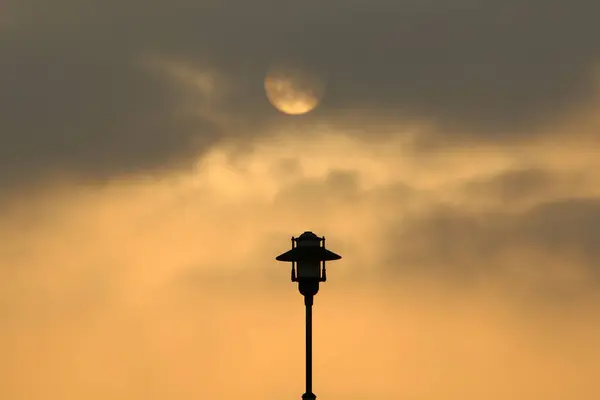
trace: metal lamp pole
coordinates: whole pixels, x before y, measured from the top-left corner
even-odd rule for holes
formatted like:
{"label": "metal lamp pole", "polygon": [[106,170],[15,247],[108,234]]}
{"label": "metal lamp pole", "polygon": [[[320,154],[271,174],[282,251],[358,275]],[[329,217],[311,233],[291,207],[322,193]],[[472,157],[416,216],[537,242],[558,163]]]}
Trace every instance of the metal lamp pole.
{"label": "metal lamp pole", "polygon": [[296,238],[292,237],[292,249],[276,257],[276,260],[286,262],[292,262],[291,278],[292,282],[298,282],[299,291],[304,297],[304,301],[306,309],[306,385],[305,392],[302,396],[302,400],[316,400],[316,396],[312,391],[312,309],[314,297],[319,292],[319,282],[326,282],[326,272],[325,261],[342,259],[341,257],[325,248],[325,238],[316,236],[314,233],[308,231]]}

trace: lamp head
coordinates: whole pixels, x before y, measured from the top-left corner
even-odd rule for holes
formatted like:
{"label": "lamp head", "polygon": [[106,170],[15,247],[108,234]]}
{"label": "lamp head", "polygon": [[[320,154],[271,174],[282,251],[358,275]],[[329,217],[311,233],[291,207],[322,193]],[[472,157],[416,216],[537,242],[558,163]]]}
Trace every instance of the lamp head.
{"label": "lamp head", "polygon": [[296,238],[292,237],[292,249],[276,257],[276,261],[289,262],[318,261],[328,261],[341,259],[341,256],[338,255],[325,248],[325,237],[319,237],[312,232],[308,231]]}
{"label": "lamp head", "polygon": [[[299,282],[300,292],[306,294],[302,292],[317,294],[319,282],[326,282],[326,275],[325,262],[335,260],[341,259],[340,255],[336,254],[325,248],[325,237],[319,237],[312,232],[308,231],[296,238],[292,237],[292,249],[276,257],[276,260],[284,262],[292,262],[292,282]],[[313,288],[303,290],[308,287]]]}

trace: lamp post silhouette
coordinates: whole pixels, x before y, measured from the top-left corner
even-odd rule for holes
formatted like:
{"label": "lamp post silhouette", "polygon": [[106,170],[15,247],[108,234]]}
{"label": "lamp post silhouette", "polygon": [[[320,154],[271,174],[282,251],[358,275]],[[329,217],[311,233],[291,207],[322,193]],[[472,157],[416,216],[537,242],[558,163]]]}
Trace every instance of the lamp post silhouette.
{"label": "lamp post silhouette", "polygon": [[325,237],[319,237],[308,230],[296,238],[292,237],[292,249],[276,257],[277,261],[292,262],[291,277],[292,282],[298,282],[299,291],[304,297],[304,301],[306,308],[306,388],[305,392],[302,396],[302,400],[315,400],[316,396],[312,391],[312,311],[313,299],[319,290],[319,282],[326,282],[326,272],[325,261],[342,259],[341,257],[325,248]]}

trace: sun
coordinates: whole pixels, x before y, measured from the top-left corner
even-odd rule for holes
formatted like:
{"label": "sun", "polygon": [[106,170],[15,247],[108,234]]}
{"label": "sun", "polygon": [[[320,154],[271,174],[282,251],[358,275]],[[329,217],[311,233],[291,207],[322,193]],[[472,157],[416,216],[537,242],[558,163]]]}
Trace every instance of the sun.
{"label": "sun", "polygon": [[264,84],[266,95],[271,104],[280,111],[286,114],[293,115],[299,115],[307,113],[315,109],[323,97],[324,91],[324,86],[322,80],[317,76],[300,67],[287,65],[278,65],[271,68],[266,75]]}

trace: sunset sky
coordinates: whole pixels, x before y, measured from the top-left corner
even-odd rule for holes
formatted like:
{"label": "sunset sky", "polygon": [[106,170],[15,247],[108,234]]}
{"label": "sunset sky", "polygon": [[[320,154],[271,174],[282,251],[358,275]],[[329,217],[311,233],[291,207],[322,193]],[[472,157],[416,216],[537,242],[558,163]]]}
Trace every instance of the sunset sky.
{"label": "sunset sky", "polygon": [[[304,390],[304,306],[287,266],[273,259],[290,248],[290,238],[308,230],[326,236],[328,248],[344,257],[328,266],[328,279],[314,301],[314,390],[319,400],[597,400],[600,396],[600,5],[597,0],[309,0],[294,2],[259,0],[1,0],[0,17],[0,399],[5,400],[272,400],[299,399]],[[264,86],[266,72],[283,62],[311,72],[321,83],[318,107],[305,115],[286,115],[270,105]]]}

